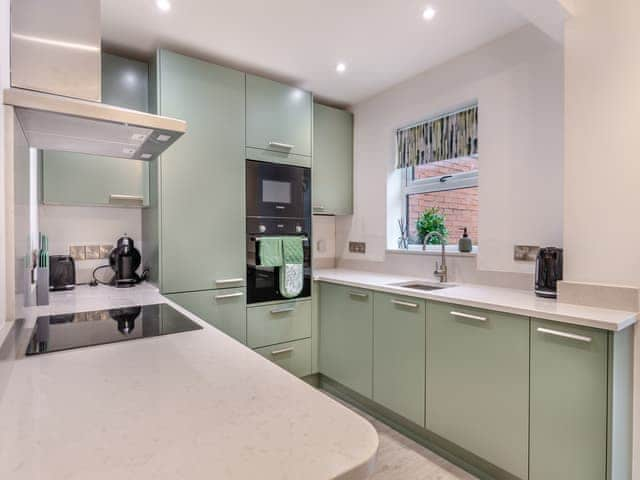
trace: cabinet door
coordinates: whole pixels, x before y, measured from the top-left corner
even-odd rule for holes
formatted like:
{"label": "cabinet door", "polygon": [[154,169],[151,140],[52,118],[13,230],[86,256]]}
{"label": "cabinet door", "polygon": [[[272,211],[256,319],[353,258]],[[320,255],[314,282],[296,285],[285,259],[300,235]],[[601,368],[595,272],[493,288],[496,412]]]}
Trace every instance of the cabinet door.
{"label": "cabinet door", "polygon": [[313,176],[313,213],[324,213],[338,215],[347,215],[353,213],[353,115],[349,112],[317,104],[314,104],[314,149],[312,178]]}
{"label": "cabinet door", "polygon": [[372,398],[372,361],[373,331],[373,293],[360,289],[322,283],[320,287],[319,326],[320,331],[319,354],[319,369],[321,373],[368,398]]}
{"label": "cabinet door", "polygon": [[77,153],[54,151],[43,151],[42,156],[42,202],[47,204],[84,205],[143,206],[148,205],[149,179],[149,162],[136,160],[105,157]]}
{"label": "cabinet door", "polygon": [[251,75],[246,75],[246,109],[247,113],[246,130],[246,146],[307,156],[311,156],[312,118],[312,103],[311,94],[302,90],[263,78]]}
{"label": "cabinet door", "polygon": [[246,344],[246,322],[245,289],[222,289],[219,290],[171,294],[165,295],[171,300],[183,307],[218,329],[239,341]]}
{"label": "cabinet door", "polygon": [[425,352],[426,344],[425,323],[426,319],[425,302],[421,300],[376,292],[374,296],[374,321],[373,400],[420,426],[424,426],[425,402]]}
{"label": "cabinet door", "polygon": [[531,323],[531,403],[530,480],[601,480],[606,478],[607,430],[607,333],[600,330],[534,319]]}
{"label": "cabinet door", "polygon": [[161,156],[161,289],[163,293],[202,290],[241,286],[245,284],[244,167],[243,145],[244,141],[244,73],[162,50],[159,54],[159,110],[162,115],[184,119],[188,125],[188,133]]}
{"label": "cabinet door", "polygon": [[427,351],[426,428],[521,479],[528,478],[529,345],[529,318],[441,303],[429,303],[427,319]]}

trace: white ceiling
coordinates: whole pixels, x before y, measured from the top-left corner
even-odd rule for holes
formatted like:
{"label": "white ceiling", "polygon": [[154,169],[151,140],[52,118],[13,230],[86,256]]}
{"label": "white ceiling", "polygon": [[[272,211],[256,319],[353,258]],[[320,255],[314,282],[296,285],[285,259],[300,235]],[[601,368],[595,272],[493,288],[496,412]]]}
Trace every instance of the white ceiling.
{"label": "white ceiling", "polygon": [[[525,17],[507,0],[286,0],[171,0],[172,9],[164,14],[155,6],[155,0],[102,0],[103,43],[107,49],[150,58],[157,47],[162,47],[288,82],[309,90],[322,99],[343,104],[354,104],[434,66],[503,35],[526,23]],[[422,12],[426,5],[432,5],[438,12],[430,23],[422,19]],[[334,69],[338,61],[347,63],[347,71],[340,76]]]}

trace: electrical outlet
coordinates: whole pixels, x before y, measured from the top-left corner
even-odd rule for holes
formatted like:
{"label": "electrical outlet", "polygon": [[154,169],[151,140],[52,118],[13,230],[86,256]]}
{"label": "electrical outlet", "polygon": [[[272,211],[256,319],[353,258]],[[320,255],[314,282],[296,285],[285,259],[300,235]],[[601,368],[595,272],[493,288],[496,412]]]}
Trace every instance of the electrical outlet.
{"label": "electrical outlet", "polygon": [[110,255],[110,253],[113,249],[113,245],[101,245],[100,248],[100,258],[103,259],[108,259]]}
{"label": "electrical outlet", "polygon": [[539,246],[521,245],[514,245],[514,260],[519,261],[532,262],[536,260],[537,255],[540,248]]}
{"label": "electrical outlet", "polygon": [[98,245],[88,245],[86,246],[85,247],[85,259],[88,260],[96,260],[101,258],[100,255],[100,246]]}
{"label": "electrical outlet", "polygon": [[85,259],[85,246],[69,246],[69,255],[76,261],[86,260]]}
{"label": "electrical outlet", "polygon": [[364,242],[351,242],[350,240],[349,245],[349,252],[365,254],[366,252],[366,243]]}

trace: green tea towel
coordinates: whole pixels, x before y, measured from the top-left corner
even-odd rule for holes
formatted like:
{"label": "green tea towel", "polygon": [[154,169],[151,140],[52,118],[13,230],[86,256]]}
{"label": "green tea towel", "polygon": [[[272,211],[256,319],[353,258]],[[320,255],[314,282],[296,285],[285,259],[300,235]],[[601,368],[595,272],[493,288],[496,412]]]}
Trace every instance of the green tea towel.
{"label": "green tea towel", "polygon": [[283,297],[288,298],[296,297],[302,291],[304,282],[304,273],[303,262],[304,258],[303,247],[303,241],[301,237],[282,237],[283,264],[280,270],[280,292]]}
{"label": "green tea towel", "polygon": [[304,259],[302,237],[282,237],[281,239],[282,243],[283,259],[284,264],[302,264]]}
{"label": "green tea towel", "polygon": [[259,248],[260,266],[269,267],[279,267],[283,265],[283,245],[281,237],[263,237],[259,242]]}

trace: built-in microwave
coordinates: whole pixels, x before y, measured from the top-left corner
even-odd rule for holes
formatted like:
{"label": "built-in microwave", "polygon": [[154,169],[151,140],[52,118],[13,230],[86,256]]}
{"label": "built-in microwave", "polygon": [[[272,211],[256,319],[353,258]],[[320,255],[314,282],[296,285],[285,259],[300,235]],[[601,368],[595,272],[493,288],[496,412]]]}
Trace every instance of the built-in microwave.
{"label": "built-in microwave", "polygon": [[305,218],[305,204],[310,197],[310,168],[250,160],[247,160],[246,171],[246,184],[247,190],[246,201],[247,217]]}

